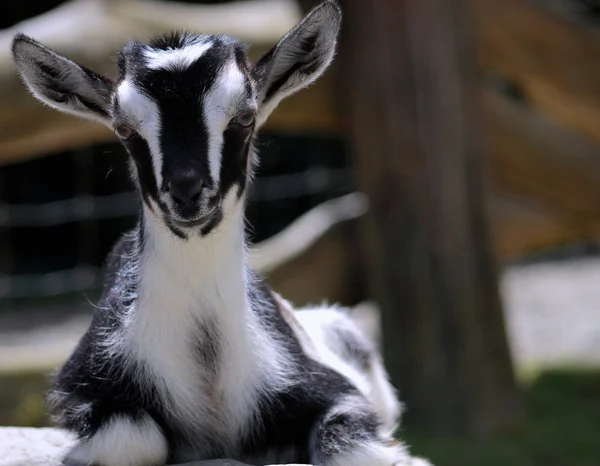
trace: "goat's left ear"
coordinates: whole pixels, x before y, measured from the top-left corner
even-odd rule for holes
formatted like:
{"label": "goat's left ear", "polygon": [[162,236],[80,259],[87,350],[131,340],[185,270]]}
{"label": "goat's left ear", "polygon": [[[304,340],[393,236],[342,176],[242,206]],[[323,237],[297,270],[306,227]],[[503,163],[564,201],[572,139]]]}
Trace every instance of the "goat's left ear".
{"label": "goat's left ear", "polygon": [[262,125],[266,119],[282,99],[294,93],[313,82],[322,74],[332,61],[335,52],[337,40],[341,24],[341,10],[336,0],[327,0],[316,7],[307,14],[305,18],[281,39],[278,44],[260,59],[253,69],[253,76],[259,84],[259,109],[257,117],[257,126]]}
{"label": "goat's left ear", "polygon": [[79,116],[96,120],[110,126],[110,108],[113,83],[110,79],[95,73],[56,53],[33,39],[23,34],[17,34],[13,40],[12,53],[17,70],[26,85],[39,100],[58,110]]}

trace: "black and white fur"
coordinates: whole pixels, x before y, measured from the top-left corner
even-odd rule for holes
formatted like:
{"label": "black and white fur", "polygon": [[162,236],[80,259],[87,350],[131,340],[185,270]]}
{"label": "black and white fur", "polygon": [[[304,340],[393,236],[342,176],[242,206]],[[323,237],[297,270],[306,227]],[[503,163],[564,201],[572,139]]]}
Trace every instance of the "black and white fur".
{"label": "black and white fur", "polygon": [[333,57],[342,14],[336,2],[329,0],[317,7],[256,64],[249,63],[244,45],[231,37],[176,33],[145,44],[131,41],[118,56],[119,79],[115,81],[97,74],[52,51],[25,35],[16,35],[12,48],[16,66],[26,85],[38,99],[56,109],[99,121],[114,129],[130,155],[132,177],[141,195],[139,225],[119,241],[109,258],[104,292],[91,326],[57,376],[48,400],[59,425],[75,432],[81,441],[67,455],[67,464],[103,466],[148,466],[215,458],[232,458],[258,465],[276,462],[310,463],[326,466],[387,466],[412,463],[404,447],[391,437],[400,408],[376,351],[344,312],[333,308],[293,311],[288,303],[270,290],[247,266],[244,233],[245,194],[256,158],[253,143],[254,134],[281,100],[313,82],[327,68]]}

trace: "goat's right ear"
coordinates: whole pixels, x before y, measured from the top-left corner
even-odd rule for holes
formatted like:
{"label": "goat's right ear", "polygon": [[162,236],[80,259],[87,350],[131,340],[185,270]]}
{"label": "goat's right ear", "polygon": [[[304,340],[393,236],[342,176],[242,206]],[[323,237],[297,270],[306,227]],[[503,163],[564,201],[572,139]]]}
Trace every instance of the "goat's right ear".
{"label": "goat's right ear", "polygon": [[79,116],[96,120],[110,126],[110,114],[111,96],[114,84],[110,79],[99,75],[54,52],[33,39],[23,34],[17,34],[13,40],[12,47],[12,54],[17,70],[24,82],[33,94],[41,101],[58,110]]}
{"label": "goat's right ear", "polygon": [[265,120],[283,98],[291,95],[315,81],[322,74],[332,61],[335,52],[338,34],[340,30],[342,12],[336,0],[325,0],[309,12],[302,21],[298,24],[281,39],[276,46],[261,58],[255,66],[252,73],[258,84],[259,104],[259,109],[257,117],[257,127],[263,124]]}

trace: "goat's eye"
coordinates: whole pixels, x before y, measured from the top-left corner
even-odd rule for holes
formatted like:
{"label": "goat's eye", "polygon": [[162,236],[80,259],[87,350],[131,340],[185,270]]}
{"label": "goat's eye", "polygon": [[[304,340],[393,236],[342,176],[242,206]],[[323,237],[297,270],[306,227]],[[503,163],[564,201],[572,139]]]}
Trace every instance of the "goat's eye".
{"label": "goat's eye", "polygon": [[233,120],[236,124],[242,127],[247,128],[251,126],[254,122],[255,120],[255,116],[254,112],[250,111],[243,111],[239,113],[236,116]]}
{"label": "goat's eye", "polygon": [[130,138],[134,133],[134,131],[130,126],[126,125],[118,125],[120,126],[116,126],[114,130],[116,135],[120,138],[124,140],[126,140]]}

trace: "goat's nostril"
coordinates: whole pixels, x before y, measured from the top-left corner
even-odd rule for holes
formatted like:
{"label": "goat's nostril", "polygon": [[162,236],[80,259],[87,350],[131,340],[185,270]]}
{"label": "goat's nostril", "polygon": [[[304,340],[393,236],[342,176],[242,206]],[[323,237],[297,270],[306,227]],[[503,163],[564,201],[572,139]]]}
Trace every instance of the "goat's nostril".
{"label": "goat's nostril", "polygon": [[169,182],[167,188],[175,203],[179,205],[188,205],[197,203],[200,197],[203,185],[201,181],[197,178],[193,178],[188,176],[183,176],[179,177],[176,177]]}

